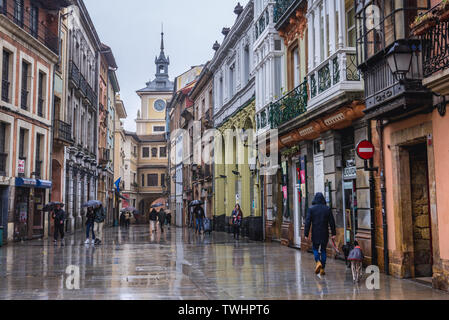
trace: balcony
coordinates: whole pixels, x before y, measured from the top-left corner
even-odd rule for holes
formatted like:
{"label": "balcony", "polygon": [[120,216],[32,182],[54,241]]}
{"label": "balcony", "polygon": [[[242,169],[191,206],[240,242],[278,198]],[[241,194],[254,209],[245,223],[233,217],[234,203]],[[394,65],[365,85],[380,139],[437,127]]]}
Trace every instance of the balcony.
{"label": "balcony", "polygon": [[81,74],[76,64],[71,60],[69,64],[69,78],[73,84],[76,88],[79,88],[81,79]]}
{"label": "balcony", "polygon": [[83,75],[81,73],[80,78],[80,83],[79,88],[82,94],[86,97],[87,97],[88,90],[88,86],[89,86]]}
{"label": "balcony", "polygon": [[[285,95],[279,100],[270,104],[269,109],[269,118],[268,120],[272,129],[275,129],[292,120],[307,111],[308,96],[307,89],[307,81],[305,81],[297,87]],[[265,123],[266,119],[265,117],[259,120],[258,124],[261,129],[265,126],[261,126]]]}
{"label": "balcony", "polygon": [[355,92],[363,92],[363,87],[360,74],[357,68],[355,50],[347,49],[341,49],[320,64],[309,73],[310,95],[309,108],[311,108],[318,104],[320,104],[333,98],[342,91]]}
{"label": "balcony", "polygon": [[[7,18],[30,35],[41,43],[50,50],[57,55],[59,55],[59,43],[58,36],[46,27],[40,23],[32,23],[38,19],[33,18],[31,14],[31,10],[25,10],[25,8],[21,8],[21,14],[15,13],[14,2],[12,1],[1,1],[0,10],[0,15],[1,15]],[[56,20],[59,18],[55,14],[54,19]]]}
{"label": "balcony", "polygon": [[449,30],[449,4],[444,7],[437,6],[429,11],[434,18],[433,23],[423,27],[419,33],[415,28],[415,33],[421,38],[422,46],[423,84],[430,89],[442,95],[449,95]]}
{"label": "balcony", "polygon": [[297,7],[302,1],[303,0],[276,0],[276,3],[274,7],[273,13],[274,21],[275,23],[279,23],[286,19],[289,16],[293,9]]}
{"label": "balcony", "polygon": [[72,128],[70,124],[64,122],[64,121],[57,119],[55,119],[54,139],[59,140],[65,144],[68,145],[72,144],[74,142],[72,138]]}
{"label": "balcony", "polygon": [[404,80],[399,80],[394,77],[387,63],[386,59],[378,59],[375,63],[371,63],[364,71],[365,87],[365,98],[367,119],[375,118],[378,119],[400,117],[403,115],[408,114],[413,110],[428,107],[432,100],[431,94],[422,84],[421,52],[416,49],[413,53],[412,64],[409,72]]}
{"label": "balcony", "polygon": [[6,80],[2,80],[2,84],[1,88],[2,92],[2,100],[5,102],[9,103],[9,90],[10,82]]}
{"label": "balcony", "polygon": [[0,176],[6,176],[7,161],[8,155],[7,153],[2,153],[4,152],[0,153]]}

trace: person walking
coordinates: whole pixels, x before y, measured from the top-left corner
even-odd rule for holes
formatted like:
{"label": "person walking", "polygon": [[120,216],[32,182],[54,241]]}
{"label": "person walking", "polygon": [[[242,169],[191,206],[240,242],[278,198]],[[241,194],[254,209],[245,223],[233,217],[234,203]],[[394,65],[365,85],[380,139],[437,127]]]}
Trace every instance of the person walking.
{"label": "person walking", "polygon": [[237,203],[232,213],[231,217],[231,221],[233,229],[234,239],[235,239],[239,240],[240,228],[243,216],[243,214],[239,204]]}
{"label": "person walking", "polygon": [[65,240],[64,239],[64,230],[65,212],[61,207],[61,205],[57,204],[55,209],[52,214],[52,218],[54,219],[54,242],[56,243],[58,239],[58,235],[62,236],[61,237],[61,241]]}
{"label": "person walking", "polygon": [[163,208],[161,208],[159,212],[158,216],[161,232],[162,234],[164,231],[164,226],[166,218],[166,214]]}
{"label": "person walking", "polygon": [[156,210],[153,208],[150,213],[149,217],[150,227],[150,235],[154,232],[156,232],[157,226],[158,215]]}
{"label": "person walking", "polygon": [[103,231],[104,223],[106,216],[105,209],[102,204],[96,209],[94,210],[95,214],[94,223],[94,229],[96,233],[95,244],[101,244],[103,237]]}
{"label": "person walking", "polygon": [[199,204],[195,206],[194,212],[196,225],[195,228],[195,232],[200,234],[203,228],[203,220],[205,216],[204,210]]}
{"label": "person walking", "polygon": [[170,209],[166,216],[166,223],[168,227],[168,230],[170,230],[171,220],[172,216],[171,218],[171,212]]}
{"label": "person walking", "polygon": [[[89,244],[90,243],[94,244],[95,243],[95,239],[94,226],[95,213],[92,207],[90,207],[87,209],[86,220],[86,239],[85,244]],[[92,234],[92,239],[90,242],[89,238],[90,230]]]}
{"label": "person walking", "polygon": [[330,225],[333,240],[335,239],[336,231],[335,221],[331,210],[327,205],[323,194],[319,192],[315,196],[312,203],[312,207],[308,208],[305,224],[304,234],[306,239],[310,240],[309,233],[312,226],[312,233],[311,238],[312,242],[312,246],[316,264],[315,271],[316,274],[325,275],[325,269],[327,256],[326,255],[326,249],[329,238],[329,227]]}

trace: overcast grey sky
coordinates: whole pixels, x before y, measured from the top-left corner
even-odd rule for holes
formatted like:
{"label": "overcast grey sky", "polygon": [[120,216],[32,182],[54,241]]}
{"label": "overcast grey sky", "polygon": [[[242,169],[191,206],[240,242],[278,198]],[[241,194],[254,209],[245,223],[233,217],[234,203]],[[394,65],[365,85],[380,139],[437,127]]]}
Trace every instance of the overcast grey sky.
{"label": "overcast grey sky", "polygon": [[[84,0],[101,41],[111,47],[119,68],[117,72],[121,90],[120,94],[125,104],[128,116],[125,122],[125,130],[135,131],[135,120],[140,104],[140,100],[135,91],[145,87],[146,82],[153,79],[156,71],[154,63],[155,57],[160,51],[160,41],[161,23],[164,23],[165,52],[170,58],[169,74],[171,80],[191,67],[195,65],[203,64],[213,57],[212,45],[217,40],[221,45],[223,38],[221,31],[223,27],[230,27],[235,23],[236,15],[232,12],[238,1],[230,0],[127,0]],[[244,7],[249,0],[244,0],[240,2]]]}

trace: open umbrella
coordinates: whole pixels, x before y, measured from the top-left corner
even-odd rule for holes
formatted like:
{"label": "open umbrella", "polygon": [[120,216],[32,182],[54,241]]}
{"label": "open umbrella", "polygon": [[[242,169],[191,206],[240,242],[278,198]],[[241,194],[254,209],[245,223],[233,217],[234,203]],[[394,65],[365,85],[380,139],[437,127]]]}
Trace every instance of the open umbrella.
{"label": "open umbrella", "polygon": [[134,214],[139,214],[139,212],[136,208],[129,206],[130,207],[123,208],[119,211],[122,212],[130,212]]}
{"label": "open umbrella", "polygon": [[164,206],[164,204],[160,203],[155,203],[157,204],[153,204],[151,207],[151,208],[155,208]]}
{"label": "open umbrella", "polygon": [[61,205],[59,206],[64,207],[64,203],[60,202],[51,202],[47,204],[43,207],[43,211],[50,211],[54,210],[54,209],[57,205]]}
{"label": "open umbrella", "polygon": [[200,205],[204,204],[203,201],[199,200],[194,200],[190,202],[189,205],[189,206],[193,206]]}
{"label": "open umbrella", "polygon": [[98,207],[103,204],[102,203],[102,202],[98,200],[90,200],[81,206],[84,208],[89,207]]}

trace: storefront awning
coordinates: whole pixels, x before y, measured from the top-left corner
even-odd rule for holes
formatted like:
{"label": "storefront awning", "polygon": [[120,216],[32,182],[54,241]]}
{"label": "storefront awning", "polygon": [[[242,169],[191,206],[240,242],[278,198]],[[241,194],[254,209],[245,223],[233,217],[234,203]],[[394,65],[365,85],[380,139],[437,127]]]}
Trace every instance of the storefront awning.
{"label": "storefront awning", "polygon": [[52,183],[51,181],[43,180],[37,180],[37,187],[40,188],[50,188],[52,187]]}
{"label": "storefront awning", "polygon": [[32,179],[22,178],[18,177],[20,178],[16,178],[15,183],[15,185],[19,187],[21,186],[36,187],[38,183],[36,179]]}

